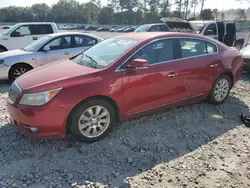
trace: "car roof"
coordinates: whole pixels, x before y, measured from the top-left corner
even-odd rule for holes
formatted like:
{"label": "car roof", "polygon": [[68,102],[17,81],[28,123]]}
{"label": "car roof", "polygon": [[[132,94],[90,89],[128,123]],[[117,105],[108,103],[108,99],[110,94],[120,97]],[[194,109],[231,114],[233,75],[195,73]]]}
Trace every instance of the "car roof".
{"label": "car roof", "polygon": [[190,21],[188,22],[195,23],[215,23],[217,21],[209,20],[193,20],[195,21]]}
{"label": "car roof", "polygon": [[143,24],[146,25],[150,26],[159,25],[167,25],[164,23],[153,23],[151,24]]}
{"label": "car roof", "polygon": [[57,32],[59,33],[55,33],[47,35],[47,36],[52,37],[56,37],[70,35],[82,35],[92,37],[101,39],[101,38],[95,35],[89,33],[77,32]]}
{"label": "car roof", "polygon": [[124,35],[115,36],[115,38],[128,38],[132,39],[145,40],[161,38],[170,37],[192,37],[204,39],[206,39],[208,38],[204,36],[199,34],[193,33],[175,32],[137,32],[139,33],[134,32],[133,33],[123,34]]}
{"label": "car roof", "polygon": [[45,24],[56,24],[53,22],[21,22],[23,23],[19,23],[16,25],[21,25],[25,24],[30,25]]}

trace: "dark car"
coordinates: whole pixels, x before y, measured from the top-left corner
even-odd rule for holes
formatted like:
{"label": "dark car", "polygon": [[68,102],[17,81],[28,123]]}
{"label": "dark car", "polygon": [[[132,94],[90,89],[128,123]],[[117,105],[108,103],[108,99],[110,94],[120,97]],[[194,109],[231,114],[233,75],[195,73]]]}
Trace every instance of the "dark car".
{"label": "dark car", "polygon": [[156,23],[152,24],[145,24],[140,26],[136,29],[135,30],[134,32],[163,32],[167,31],[165,32],[169,31],[169,29],[165,23]]}
{"label": "dark car", "polygon": [[80,30],[85,30],[85,26],[81,25],[83,26],[78,26],[77,29]]}
{"label": "dark car", "polygon": [[96,26],[90,26],[92,25],[88,26],[87,25],[86,30],[90,30],[94,31],[98,29],[98,27]]}
{"label": "dark car", "polygon": [[70,132],[76,139],[91,142],[96,141],[104,137],[115,127],[117,122],[126,120],[169,108],[202,101],[206,99],[214,104],[221,104],[226,100],[232,88],[241,78],[243,69],[242,56],[236,48],[229,47],[216,40],[197,34],[174,32],[133,33],[106,39],[73,58],[53,63],[36,68],[20,76],[10,87],[8,96],[7,109],[10,115],[11,122],[16,125],[21,132],[36,137],[45,137],[52,138],[63,137]]}
{"label": "dark car", "polygon": [[135,27],[131,27],[124,29],[123,32],[134,32],[135,31]]}
{"label": "dark car", "polygon": [[99,28],[95,31],[100,31],[98,32],[103,31],[109,31],[109,28],[101,27]]}

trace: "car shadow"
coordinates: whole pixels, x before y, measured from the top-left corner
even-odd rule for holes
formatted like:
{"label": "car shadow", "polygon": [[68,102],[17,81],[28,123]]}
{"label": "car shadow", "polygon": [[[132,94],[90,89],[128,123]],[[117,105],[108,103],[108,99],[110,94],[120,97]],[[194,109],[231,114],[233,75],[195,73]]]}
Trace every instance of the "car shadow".
{"label": "car shadow", "polygon": [[18,182],[29,184],[34,183],[45,185],[50,182],[59,182],[63,187],[67,187],[74,183],[83,184],[87,181],[97,182],[112,187],[126,186],[124,180],[128,177],[134,176],[148,170],[161,163],[166,163],[174,159],[189,153],[210,142],[238,126],[242,125],[239,117],[242,111],[248,111],[248,106],[242,101],[237,98],[230,96],[224,104],[215,106],[205,103],[201,103],[173,109],[118,124],[114,131],[102,140],[91,144],[81,143],[77,142],[69,136],[63,139],[57,140],[38,140],[20,134],[13,125],[7,123],[0,126],[0,176],[3,179],[10,177]]}

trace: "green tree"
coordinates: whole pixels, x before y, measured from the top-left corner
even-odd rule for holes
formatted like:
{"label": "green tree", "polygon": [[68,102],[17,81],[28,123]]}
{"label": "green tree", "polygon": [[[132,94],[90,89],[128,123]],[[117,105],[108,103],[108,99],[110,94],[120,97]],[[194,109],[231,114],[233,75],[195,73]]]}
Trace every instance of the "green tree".
{"label": "green tree", "polygon": [[43,3],[41,4],[36,4],[32,5],[30,10],[33,17],[33,21],[47,21],[49,20],[49,16],[51,16],[52,9],[47,4]]}
{"label": "green tree", "polygon": [[103,7],[100,12],[98,16],[98,23],[103,24],[112,24],[113,22],[114,10],[110,7]]}
{"label": "green tree", "polygon": [[214,18],[213,14],[211,9],[204,9],[201,13],[200,17],[201,17],[202,20],[213,20]]}

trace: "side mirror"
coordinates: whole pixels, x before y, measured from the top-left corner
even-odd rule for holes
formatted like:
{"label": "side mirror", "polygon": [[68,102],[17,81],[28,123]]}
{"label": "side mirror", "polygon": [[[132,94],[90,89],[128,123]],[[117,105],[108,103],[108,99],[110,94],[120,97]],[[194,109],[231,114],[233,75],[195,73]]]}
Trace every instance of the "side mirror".
{"label": "side mirror", "polygon": [[21,37],[21,36],[20,32],[13,32],[11,35],[11,37]]}
{"label": "side mirror", "polygon": [[143,59],[134,59],[132,62],[127,65],[127,68],[138,69],[143,69],[148,68],[149,64],[147,60]]}
{"label": "side mirror", "polygon": [[50,46],[44,46],[43,51],[45,51],[45,52],[50,50]]}
{"label": "side mirror", "polygon": [[205,33],[205,35],[213,35],[215,33],[211,30],[207,30]]}

